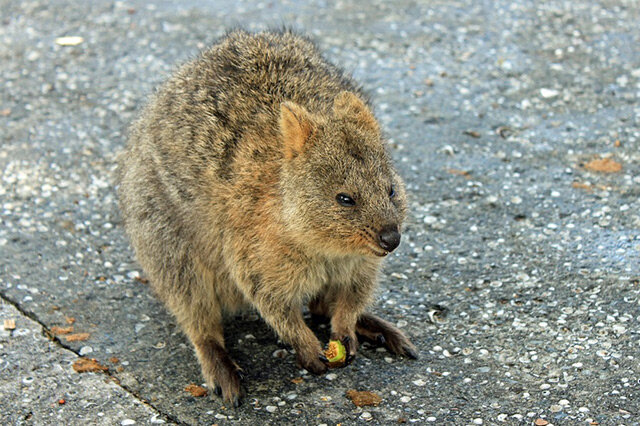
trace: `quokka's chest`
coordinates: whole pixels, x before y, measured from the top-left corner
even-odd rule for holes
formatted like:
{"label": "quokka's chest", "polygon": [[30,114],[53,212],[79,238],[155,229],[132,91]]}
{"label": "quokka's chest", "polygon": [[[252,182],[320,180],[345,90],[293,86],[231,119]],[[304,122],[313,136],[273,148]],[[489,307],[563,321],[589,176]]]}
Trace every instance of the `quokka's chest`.
{"label": "quokka's chest", "polygon": [[375,279],[376,267],[360,257],[345,257],[334,259],[323,259],[312,264],[306,269],[305,274],[306,287],[313,293],[319,292],[328,287],[338,287],[351,285],[355,285],[360,281],[367,278]]}

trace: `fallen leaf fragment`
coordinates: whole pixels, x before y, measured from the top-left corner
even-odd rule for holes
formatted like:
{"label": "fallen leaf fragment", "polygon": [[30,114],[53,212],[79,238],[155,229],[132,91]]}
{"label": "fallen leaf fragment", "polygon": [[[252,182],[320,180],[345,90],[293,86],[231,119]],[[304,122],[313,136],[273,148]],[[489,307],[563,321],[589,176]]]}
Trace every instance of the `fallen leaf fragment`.
{"label": "fallen leaf fragment", "polygon": [[470,173],[469,171],[454,169],[451,168],[446,170],[448,173],[465,177],[466,178],[470,178]]}
{"label": "fallen leaf fragment", "polygon": [[474,138],[480,138],[481,136],[479,132],[471,130],[465,130],[467,131],[463,131],[463,134],[470,136]]}
{"label": "fallen leaf fragment", "polygon": [[197,397],[202,397],[206,395],[207,395],[207,389],[204,388],[200,386],[194,384],[190,384],[186,386],[184,390],[190,393],[191,393],[192,396]]}
{"label": "fallen leaf fragment", "polygon": [[545,426],[549,424],[550,423],[546,420],[541,418],[539,418],[535,420],[534,424],[537,426]]}
{"label": "fallen leaf fragment", "polygon": [[290,380],[291,382],[295,384],[299,384],[303,382],[305,380],[301,377],[296,377],[298,378],[294,378]]}
{"label": "fallen leaf fragment", "polygon": [[74,362],[72,366],[75,371],[79,373],[92,372],[108,372],[108,367],[99,364],[96,359],[90,358],[81,358]]}
{"label": "fallen leaf fragment", "polygon": [[83,37],[77,36],[62,36],[64,37],[59,37],[55,39],[55,43],[62,46],[75,46],[80,44],[84,41]]}
{"label": "fallen leaf fragment", "polygon": [[368,391],[357,391],[352,389],[346,392],[347,395],[357,407],[368,406],[375,406],[379,405],[382,400],[380,396],[372,392]]}
{"label": "fallen leaf fragment", "polygon": [[0,116],[4,116],[5,117],[10,115],[11,113],[11,109],[7,108],[0,110]]}
{"label": "fallen leaf fragment", "polygon": [[65,320],[67,324],[74,324],[76,320],[74,317],[66,317]]}
{"label": "fallen leaf fragment", "polygon": [[54,326],[50,330],[52,334],[57,335],[63,335],[68,334],[73,332],[74,328],[73,326],[66,327]]}
{"label": "fallen leaf fragment", "polygon": [[15,320],[13,319],[5,319],[3,322],[3,328],[8,331],[10,330],[14,330],[16,327]]}
{"label": "fallen leaf fragment", "polygon": [[593,191],[593,187],[589,184],[587,183],[577,182],[573,182],[572,185],[573,188],[578,189],[583,189],[588,191],[591,192]]}
{"label": "fallen leaf fragment", "polygon": [[121,361],[116,357],[112,357],[108,359],[110,360],[109,361],[114,364],[117,364]]}
{"label": "fallen leaf fragment", "polygon": [[64,337],[67,341],[73,342],[78,341],[84,341],[90,338],[90,333],[77,333],[75,334],[71,334]]}
{"label": "fallen leaf fragment", "polygon": [[584,168],[590,171],[606,173],[614,173],[618,172],[622,170],[622,165],[614,160],[610,158],[599,158],[591,161],[585,164]]}

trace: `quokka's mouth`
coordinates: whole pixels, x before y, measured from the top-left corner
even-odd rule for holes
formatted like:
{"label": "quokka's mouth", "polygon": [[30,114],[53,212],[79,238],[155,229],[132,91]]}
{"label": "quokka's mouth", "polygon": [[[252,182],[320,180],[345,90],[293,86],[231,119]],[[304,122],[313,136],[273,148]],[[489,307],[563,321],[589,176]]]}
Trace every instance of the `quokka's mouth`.
{"label": "quokka's mouth", "polygon": [[374,254],[377,256],[382,257],[388,256],[389,252],[377,247],[372,246],[368,246],[369,250]]}
{"label": "quokka's mouth", "polygon": [[373,234],[365,230],[361,230],[360,232],[356,232],[356,234],[354,237],[354,242],[358,245],[360,249],[365,248],[373,254],[379,257],[383,257],[387,256],[390,252],[377,245]]}

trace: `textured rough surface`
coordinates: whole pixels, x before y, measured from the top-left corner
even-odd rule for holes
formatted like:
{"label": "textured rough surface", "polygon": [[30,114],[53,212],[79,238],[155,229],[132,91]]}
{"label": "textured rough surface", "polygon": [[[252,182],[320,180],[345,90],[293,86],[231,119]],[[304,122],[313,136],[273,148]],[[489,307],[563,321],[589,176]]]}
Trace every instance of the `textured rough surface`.
{"label": "textured rough surface", "polygon": [[[24,313],[3,304],[2,317],[17,320],[14,332],[1,330],[0,417],[7,423],[73,423],[81,415],[99,416],[108,424],[155,421],[183,423],[332,424],[409,422],[530,424],[540,419],[554,425],[593,421],[603,424],[637,424],[640,413],[639,376],[640,322],[640,104],[640,7],[636,1],[535,1],[327,2],[179,2],[57,2],[1,0],[0,29],[0,140],[0,295]],[[401,247],[388,259],[375,311],[403,328],[421,351],[420,361],[401,360],[365,344],[353,365],[315,378],[296,368],[293,356],[254,314],[235,319],[226,329],[229,351],[244,368],[249,398],[238,411],[207,397],[195,398],[183,388],[202,383],[197,362],[176,324],[149,291],[121,230],[112,183],[114,155],[124,144],[127,126],[152,89],[174,67],[235,25],[257,30],[284,23],[309,33],[333,61],[351,71],[371,94],[379,117],[391,140],[391,151],[411,193],[410,217]],[[89,333],[88,340],[47,342],[40,328],[68,327],[67,318],[74,318],[74,333]],[[369,390],[383,397],[379,406],[356,408],[346,396],[348,389]],[[73,372],[70,365],[80,355],[110,366],[109,375]],[[604,157],[622,165],[605,172],[585,166]],[[75,46],[55,44],[62,35],[83,37]],[[323,342],[328,340],[326,328],[314,325]],[[436,304],[447,316],[433,316]]]}
{"label": "textured rough surface", "polygon": [[17,327],[13,330],[0,329],[0,354],[2,365],[0,369],[0,394],[2,398],[0,416],[5,424],[118,424],[127,420],[145,423],[162,421],[164,417],[129,393],[108,376],[90,373],[80,375],[73,370],[72,365],[78,358],[76,354],[59,346],[45,337],[41,325],[20,313],[15,307],[7,303],[0,303],[0,319],[14,319]]}

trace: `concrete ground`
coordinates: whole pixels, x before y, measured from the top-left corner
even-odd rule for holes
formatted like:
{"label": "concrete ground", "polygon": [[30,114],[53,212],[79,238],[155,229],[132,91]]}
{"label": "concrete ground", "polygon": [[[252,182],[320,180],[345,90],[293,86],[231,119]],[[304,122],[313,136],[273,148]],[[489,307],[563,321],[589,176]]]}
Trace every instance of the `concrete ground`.
{"label": "concrete ground", "polygon": [[[334,2],[192,1],[0,1],[0,213],[0,419],[2,424],[360,424],[428,423],[443,424],[640,424],[640,48],[640,4],[635,0],[472,1],[468,0]],[[113,188],[114,157],[125,142],[126,129],[147,96],[172,69],[235,25],[257,30],[286,24],[313,36],[330,59],[353,73],[370,93],[411,196],[409,221],[400,249],[387,260],[375,311],[403,328],[422,352],[420,361],[406,360],[365,345],[353,365],[316,378],[297,368],[292,354],[254,313],[229,320],[226,331],[229,350],[246,372],[247,401],[238,410],[223,406],[219,400],[193,396],[183,388],[202,382],[196,359],[172,317],[152,295],[123,233]],[[358,408],[344,395],[348,389],[368,390],[382,396],[380,405]],[[80,357],[93,358],[108,371],[79,373],[73,368]],[[314,325],[325,341],[326,327]]]}

